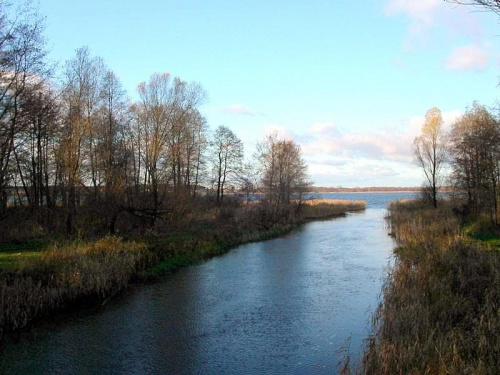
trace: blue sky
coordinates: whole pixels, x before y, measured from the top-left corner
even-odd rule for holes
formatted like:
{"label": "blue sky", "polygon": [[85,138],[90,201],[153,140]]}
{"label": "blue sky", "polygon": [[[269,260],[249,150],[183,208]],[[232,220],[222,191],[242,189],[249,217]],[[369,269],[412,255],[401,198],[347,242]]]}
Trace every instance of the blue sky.
{"label": "blue sky", "polygon": [[500,28],[495,15],[449,4],[439,0],[292,1],[103,0],[39,0],[40,13],[46,17],[46,34],[51,59],[62,63],[73,57],[77,48],[87,45],[92,54],[103,58],[108,66],[117,73],[124,87],[132,98],[136,97],[135,87],[156,72],[168,72],[185,80],[199,82],[208,93],[209,101],[200,108],[212,129],[222,124],[231,128],[244,141],[247,155],[251,156],[257,143],[267,133],[275,130],[284,136],[292,138],[301,145],[312,179],[320,186],[419,186],[423,180],[420,170],[411,163],[411,142],[420,130],[425,112],[433,106],[440,107],[447,127],[475,100],[486,105],[495,105],[498,95],[500,56],[498,41]]}

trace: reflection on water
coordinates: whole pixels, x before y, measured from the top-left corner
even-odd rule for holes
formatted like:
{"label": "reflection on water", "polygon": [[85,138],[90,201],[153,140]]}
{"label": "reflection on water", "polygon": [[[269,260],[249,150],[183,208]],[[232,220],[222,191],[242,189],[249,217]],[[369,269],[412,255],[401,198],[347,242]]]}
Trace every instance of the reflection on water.
{"label": "reflection on water", "polygon": [[369,209],[362,213],[350,214],[345,218],[309,223],[299,231],[283,238],[241,246],[227,254],[194,267],[186,268],[154,285],[140,286],[130,293],[108,304],[98,313],[72,318],[54,328],[39,327],[17,342],[8,343],[1,356],[0,373],[21,374],[67,373],[72,374],[150,374],[154,373],[217,374],[310,374],[335,373],[341,356],[337,351],[348,336],[352,336],[350,354],[357,354],[367,331],[370,315],[376,305],[385,269],[394,245],[385,228],[383,208],[369,202]]}

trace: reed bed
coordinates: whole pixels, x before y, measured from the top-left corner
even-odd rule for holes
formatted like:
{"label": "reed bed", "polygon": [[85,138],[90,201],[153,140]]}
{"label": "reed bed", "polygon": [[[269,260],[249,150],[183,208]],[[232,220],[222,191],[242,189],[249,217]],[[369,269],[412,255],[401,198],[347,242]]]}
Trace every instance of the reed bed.
{"label": "reed bed", "polygon": [[41,256],[21,263],[7,273],[3,273],[0,277],[0,339],[4,330],[11,331],[25,326],[34,319],[47,314],[56,309],[68,306],[75,302],[102,300],[125,287],[138,271],[145,269],[151,261],[151,254],[143,243],[127,242],[115,237],[105,237],[95,242],[89,243],[77,242],[73,243],[59,244],[44,252]]}
{"label": "reed bed", "polygon": [[301,211],[302,217],[307,220],[325,218],[342,215],[348,212],[364,210],[366,207],[366,201],[356,200],[344,200],[322,199],[314,199],[312,200],[306,200],[302,202]]}
{"label": "reed bed", "polygon": [[[368,338],[361,369],[356,369],[359,374],[495,374],[500,368],[500,258],[499,253],[486,250],[478,244],[460,236],[460,224],[447,203],[437,210],[426,208],[418,202],[395,203],[389,207],[389,219],[392,232],[400,245],[395,263],[388,276],[383,288],[382,300],[373,319],[373,334]],[[347,374],[352,369],[344,369]]]}

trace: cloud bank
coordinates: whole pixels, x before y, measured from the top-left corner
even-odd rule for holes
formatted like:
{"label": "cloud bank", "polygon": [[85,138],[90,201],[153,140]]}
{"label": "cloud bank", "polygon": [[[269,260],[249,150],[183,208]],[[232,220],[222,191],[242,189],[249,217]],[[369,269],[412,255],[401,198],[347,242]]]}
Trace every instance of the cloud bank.
{"label": "cloud bank", "polygon": [[429,39],[430,30],[434,28],[440,28],[445,30],[450,33],[477,39],[481,37],[482,33],[482,29],[480,19],[466,7],[457,7],[442,0],[387,0],[384,9],[386,15],[390,17],[404,15],[407,20],[408,35],[404,43],[406,49],[412,49],[417,45],[424,43]]}
{"label": "cloud bank", "polygon": [[442,1],[442,0],[390,0],[386,3],[385,10],[388,15],[406,14],[412,21],[414,26],[430,26],[434,24],[436,11]]}
{"label": "cloud bank", "polygon": [[318,155],[333,155],[344,158],[352,158],[356,159],[365,158],[373,160],[392,160],[402,162],[407,162],[411,161],[411,154],[408,150],[414,136],[407,133],[406,134],[392,129],[379,129],[370,133],[350,132],[341,132],[334,124],[316,124],[311,127],[309,134],[300,140],[304,154],[309,156]]}
{"label": "cloud bank", "polygon": [[241,115],[251,116],[255,116],[257,113],[254,111],[243,105],[239,104],[232,104],[224,109],[225,113]]}
{"label": "cloud bank", "polygon": [[[299,135],[288,132],[278,133],[288,138],[293,139],[301,145],[304,157],[307,161],[312,178],[318,185],[369,186],[385,185],[406,186],[417,186],[421,183],[420,169],[413,164],[412,144],[415,137],[421,134],[421,129],[425,119],[425,115],[410,117],[399,126],[375,129],[367,132],[347,131],[339,129],[334,123],[318,123],[311,125],[307,134]],[[462,113],[458,109],[442,113],[445,131],[449,130],[454,122]]]}
{"label": "cloud bank", "polygon": [[472,44],[472,45],[463,46],[455,48],[450,54],[446,62],[447,69],[457,71],[479,71],[484,70],[488,67],[491,58],[490,54],[487,50],[476,45]]}

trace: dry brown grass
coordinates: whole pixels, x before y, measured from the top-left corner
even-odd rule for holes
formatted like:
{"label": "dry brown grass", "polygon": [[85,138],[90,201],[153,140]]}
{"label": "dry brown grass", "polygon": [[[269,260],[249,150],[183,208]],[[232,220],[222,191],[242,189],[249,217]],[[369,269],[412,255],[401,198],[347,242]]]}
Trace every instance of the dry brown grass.
{"label": "dry brown grass", "polygon": [[124,288],[138,271],[145,268],[151,261],[151,254],[147,249],[145,244],[133,242],[126,242],[119,238],[113,237],[105,237],[95,242],[87,243],[76,242],[56,245],[41,256],[18,264],[15,271],[0,276],[0,339],[3,330],[13,330],[23,327],[35,318],[42,316],[55,309],[67,306],[73,302],[91,299],[103,299]]}
{"label": "dry brown grass", "polygon": [[383,299],[373,320],[374,328],[372,336],[368,339],[362,367],[359,372],[365,374],[495,374],[500,367],[500,337],[497,333],[500,329],[500,258],[498,253],[485,250],[459,236],[459,223],[448,206],[444,205],[438,210],[425,208],[417,202],[391,204],[390,211],[391,228],[400,245],[396,261],[383,287]]}
{"label": "dry brown grass", "polygon": [[366,202],[358,200],[350,200],[352,201],[344,200],[318,199],[311,200],[302,201],[301,213],[302,217],[307,220],[325,218],[337,216],[344,214],[347,212],[364,210],[366,207]]}

